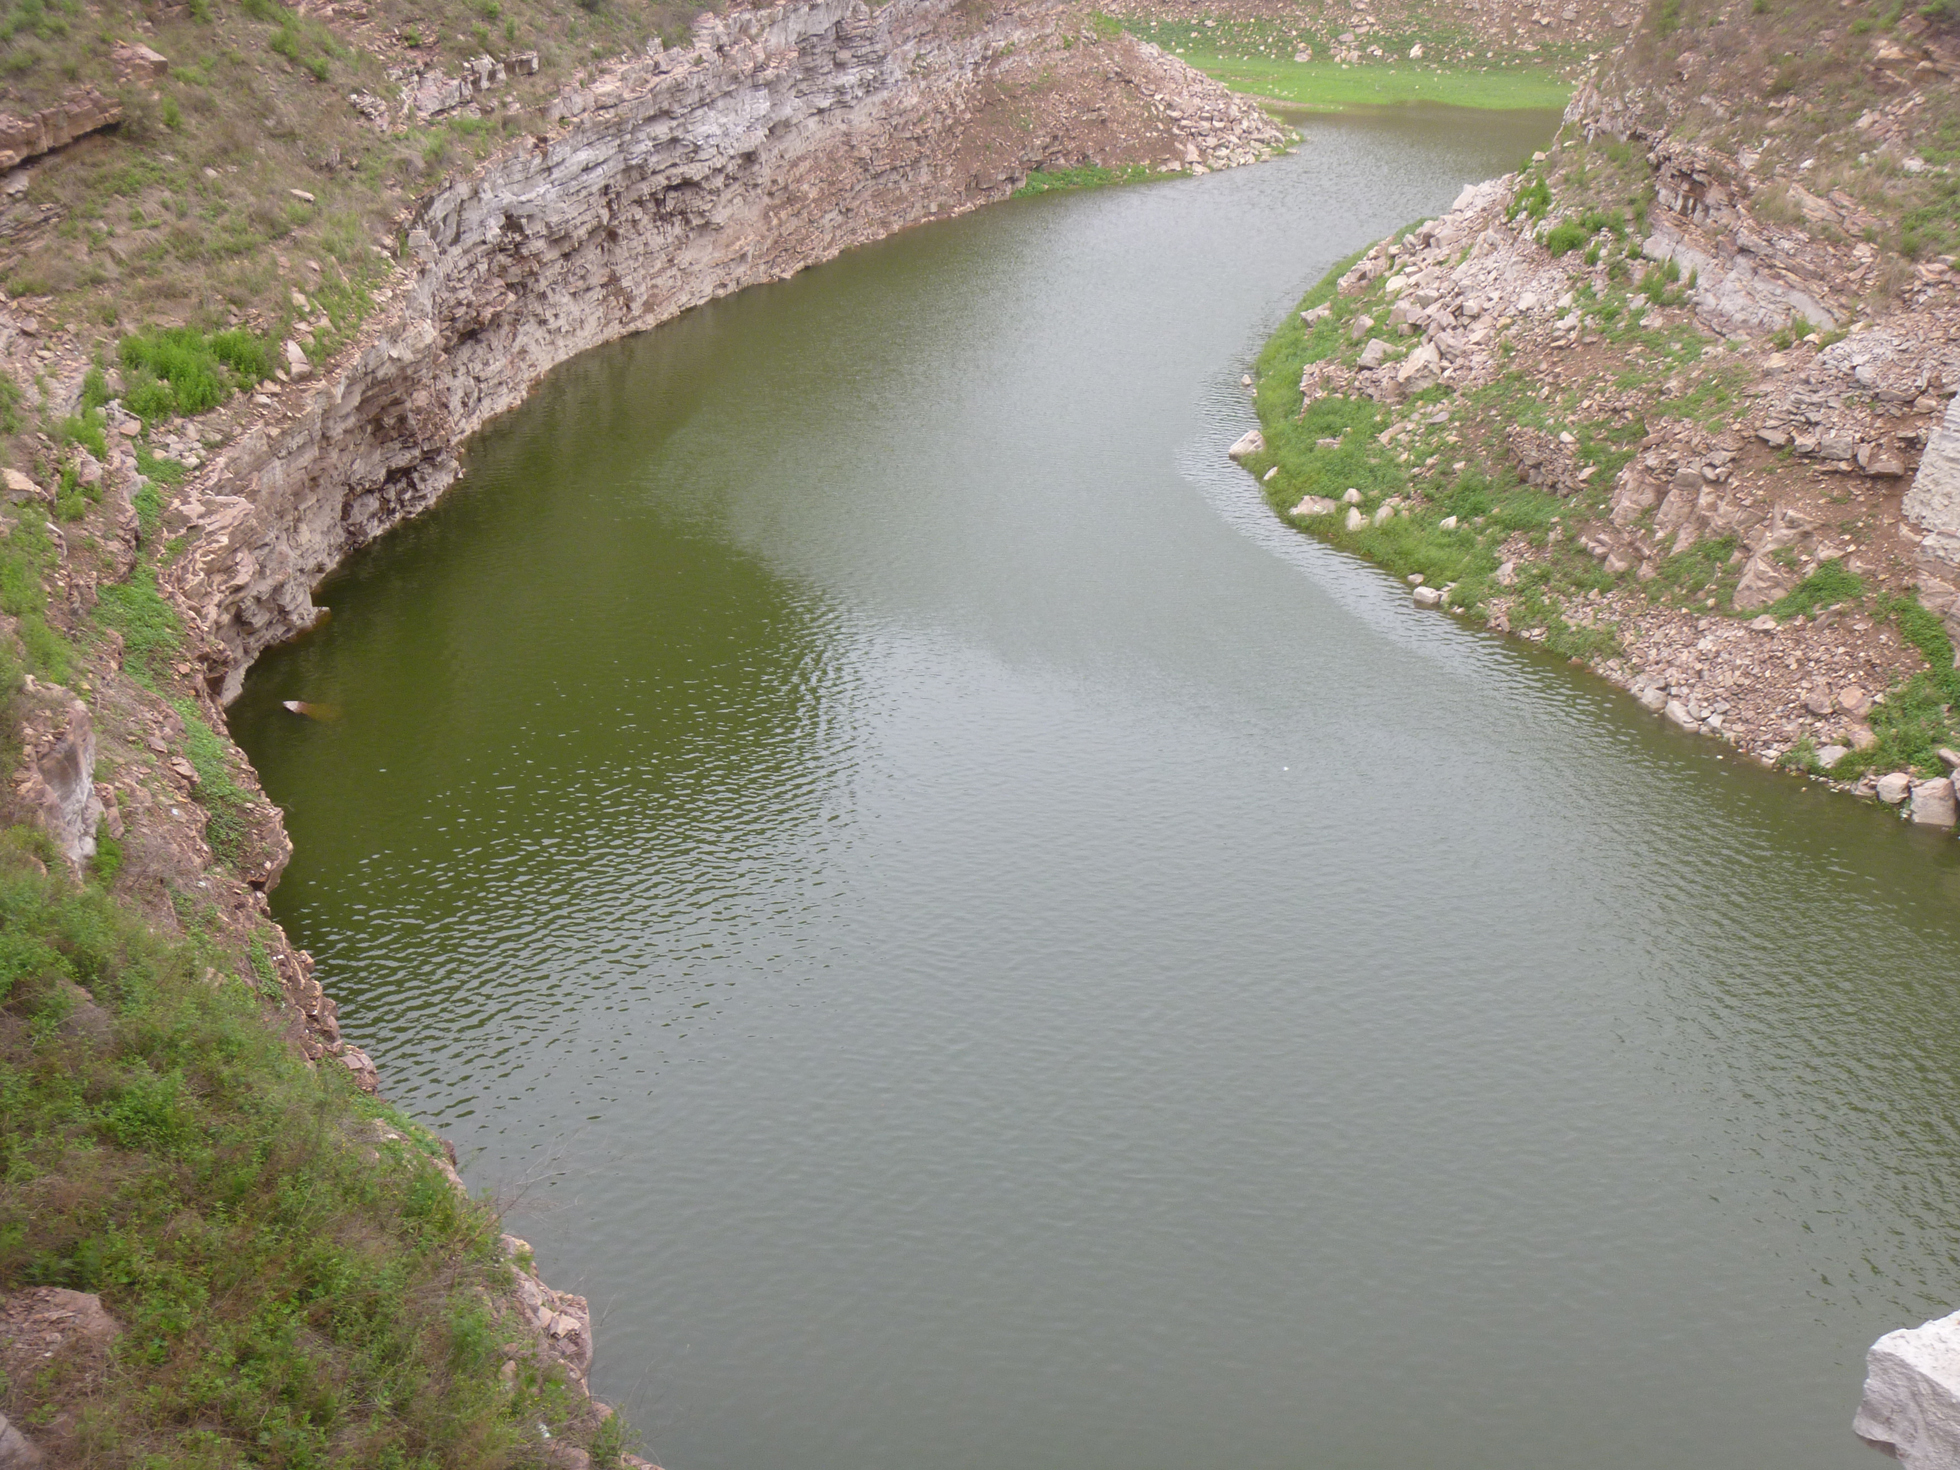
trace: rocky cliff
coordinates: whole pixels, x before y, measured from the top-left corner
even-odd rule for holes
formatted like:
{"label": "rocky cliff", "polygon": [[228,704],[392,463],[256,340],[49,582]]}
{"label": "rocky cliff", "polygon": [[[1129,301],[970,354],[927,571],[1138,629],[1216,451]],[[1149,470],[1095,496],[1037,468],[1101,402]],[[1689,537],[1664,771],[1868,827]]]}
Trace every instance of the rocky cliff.
{"label": "rocky cliff", "polygon": [[983,21],[952,0],[896,0],[874,12],[859,0],[819,0],[699,20],[690,45],[613,65],[554,104],[561,130],[511,148],[422,203],[406,233],[406,268],[389,311],[323,383],[290,389],[181,496],[170,513],[190,543],[168,580],[205,636],[202,674],[221,700],[233,698],[253,656],[313,622],[312,587],[348,553],[429,504],[459,473],[459,442],[489,418],[516,405],[542,373],[577,353],[753,283],[775,280],[903,227],[1002,198],[1044,161],[1136,161],[1194,170],[1252,161],[1285,141],[1264,115],[1167,56],[1125,36],[1076,37],[1059,8],[1012,9]]}

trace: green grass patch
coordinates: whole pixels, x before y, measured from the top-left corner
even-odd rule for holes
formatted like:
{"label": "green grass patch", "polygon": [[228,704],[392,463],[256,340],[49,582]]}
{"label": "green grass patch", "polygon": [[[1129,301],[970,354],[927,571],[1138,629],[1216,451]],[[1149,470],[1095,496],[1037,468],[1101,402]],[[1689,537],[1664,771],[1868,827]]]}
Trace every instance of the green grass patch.
{"label": "green grass patch", "polygon": [[1148,165],[1133,164],[1119,168],[1096,166],[1039,170],[1028,175],[1026,182],[1012,193],[1013,199],[1058,192],[1073,191],[1146,182],[1156,176]]}
{"label": "green grass patch", "polygon": [[271,375],[273,365],[271,345],[252,333],[236,328],[209,334],[187,327],[153,329],[123,337],[119,350],[128,385],[122,399],[129,410],[147,422],[178,415],[189,416],[209,411],[228,400],[235,392],[251,388]]}
{"label": "green grass patch", "polygon": [[94,617],[101,626],[115,631],[123,640],[123,667],[137,683],[153,691],[158,690],[162,664],[180,653],[183,629],[175,611],[158,590],[155,567],[146,563],[137,565],[125,582],[100,586]]}
{"label": "green grass patch", "polygon": [[1480,70],[1440,70],[1390,63],[1345,67],[1330,61],[1296,62],[1284,59],[1220,55],[1193,50],[1181,54],[1190,65],[1235,91],[1269,98],[1310,110],[1338,111],[1351,108],[1419,102],[1487,110],[1561,110],[1569,100],[1573,87],[1550,70],[1526,69]]}
{"label": "green grass patch", "polygon": [[207,811],[206,840],[217,858],[236,867],[247,828],[246,815],[252,799],[250,793],[234,779],[228,757],[228,744],[204,721],[195,704],[185,698],[172,701],[184,725],[184,754],[197,773],[195,797]]}
{"label": "green grass patch", "polygon": [[1865,589],[1862,579],[1834,557],[1826,561],[1768,608],[1768,612],[1779,619],[1814,614],[1822,608],[1863,597]]}
{"label": "green grass patch", "polygon": [[0,609],[17,620],[17,632],[31,673],[53,682],[66,684],[72,674],[73,650],[67,639],[46,622],[47,598],[44,575],[56,560],[44,513],[31,503],[18,506],[10,533],[0,544]]}
{"label": "green grass patch", "polygon": [[[98,1293],[124,1327],[105,1374],[69,1382],[60,1362],[10,1391],[30,1426],[57,1403],[78,1408],[89,1462],[109,1466],[417,1467],[542,1464],[545,1428],[561,1435],[581,1403],[558,1375],[527,1364],[507,1390],[487,1298],[507,1282],[492,1212],[458,1195],[427,1160],[432,1139],[358,1092],[339,1065],[308,1066],[262,1017],[260,997],[202,901],[183,903],[188,932],[168,939],[151,932],[94,883],[82,887],[32,871],[27,839],[0,841],[0,1291],[45,1284]],[[378,1116],[411,1142],[384,1142],[370,1130]]]}

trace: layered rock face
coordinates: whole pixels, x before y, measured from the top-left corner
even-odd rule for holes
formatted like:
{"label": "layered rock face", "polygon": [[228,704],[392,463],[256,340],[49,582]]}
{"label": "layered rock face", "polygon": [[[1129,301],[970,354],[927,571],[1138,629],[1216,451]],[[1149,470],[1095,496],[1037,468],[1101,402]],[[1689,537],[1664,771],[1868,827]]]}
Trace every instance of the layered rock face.
{"label": "layered rock face", "polygon": [[[238,440],[173,510],[190,551],[170,572],[174,589],[208,635],[203,672],[223,701],[235,696],[252,657],[313,623],[312,587],[349,552],[427,506],[458,474],[457,443],[492,416],[516,406],[540,375],[573,355],[750,284],[778,279],[910,224],[1004,197],[1044,156],[1005,147],[981,126],[987,108],[1026,99],[1002,79],[1013,58],[1051,35],[1058,11],[1010,12],[980,24],[952,0],[895,0],[874,13],[859,0],[818,1],[701,19],[692,45],[617,66],[559,103],[570,129],[507,151],[425,202],[408,236],[416,268],[404,292],[352,361],[286,411]],[[1174,165],[1247,162],[1283,139],[1257,111],[1163,55],[1123,37],[1137,76],[1106,72],[1116,102],[1153,97],[1166,124],[1195,116],[1185,131],[1165,127]],[[1154,71],[1167,63],[1207,105],[1168,95]]]}

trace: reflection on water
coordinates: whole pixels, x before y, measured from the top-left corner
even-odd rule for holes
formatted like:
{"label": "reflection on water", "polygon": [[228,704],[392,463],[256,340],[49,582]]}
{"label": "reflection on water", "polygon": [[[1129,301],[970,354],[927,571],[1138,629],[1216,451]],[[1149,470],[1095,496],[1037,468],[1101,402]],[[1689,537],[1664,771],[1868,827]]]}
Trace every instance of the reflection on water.
{"label": "reflection on water", "polygon": [[[1276,525],[1222,450],[1251,421],[1237,378],[1281,313],[1328,263],[1516,161],[1552,124],[1432,113],[1311,122],[1299,156],[1251,171],[1004,207],[906,235],[571,363],[473,445],[471,476],[434,513],[361,556],[325,590],[333,620],[260,664],[233,719],[299,844],[276,904],[399,1101],[456,1138],[473,1184],[509,1191],[554,1283],[589,1294],[600,1317],[597,1390],[629,1411],[669,1470],[1232,1466],[1480,1470],[1872,1463],[1847,1432],[1868,1340],[1950,1304],[1960,846],[1729,761],[1554,661],[1409,607],[1404,588]],[[282,700],[334,707],[338,720],[295,719]]]}

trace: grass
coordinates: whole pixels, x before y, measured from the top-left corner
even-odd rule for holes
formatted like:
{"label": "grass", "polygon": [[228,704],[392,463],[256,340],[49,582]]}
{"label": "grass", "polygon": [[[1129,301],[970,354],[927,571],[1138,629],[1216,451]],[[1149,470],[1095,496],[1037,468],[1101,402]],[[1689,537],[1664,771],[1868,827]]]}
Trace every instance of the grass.
{"label": "grass", "polygon": [[127,381],[123,401],[129,410],[147,423],[178,415],[191,416],[215,408],[239,391],[249,390],[271,375],[274,359],[270,344],[251,332],[236,328],[208,333],[189,327],[157,328],[123,337],[118,350]]}
{"label": "grass", "polygon": [[1569,99],[1573,87],[1550,70],[1534,68],[1480,71],[1431,69],[1410,65],[1383,64],[1347,67],[1329,61],[1295,62],[1287,59],[1228,56],[1193,50],[1180,54],[1192,66],[1235,91],[1261,96],[1311,110],[1334,111],[1357,107],[1421,102],[1489,110],[1561,110]]}
{"label": "grass", "polygon": [[28,671],[52,682],[66,684],[72,675],[73,649],[65,637],[47,622],[47,594],[43,579],[56,558],[45,515],[31,503],[17,507],[9,535],[0,542],[0,611],[18,620],[16,632],[25,654]]}
{"label": "grass", "polygon": [[[1557,597],[1611,584],[1589,555],[1573,550],[1516,566],[1513,586],[1498,584],[1501,545],[1515,533],[1546,545],[1555,526],[1579,507],[1520,481],[1507,464],[1492,470],[1464,459],[1464,468],[1427,472],[1404,464],[1448,445],[1447,434],[1467,411],[1500,412],[1522,422],[1543,408],[1521,379],[1505,378],[1455,405],[1441,384],[1405,403],[1399,417],[1417,426],[1385,446],[1378,438],[1394,415],[1372,400],[1323,394],[1301,410],[1298,385],[1306,365],[1355,353],[1349,323],[1357,312],[1378,310],[1375,294],[1342,299],[1335,285],[1354,257],[1336,264],[1300,304],[1301,312],[1328,303],[1334,310],[1310,328],[1294,313],[1266,345],[1256,370],[1256,405],[1267,450],[1245,462],[1281,518],[1401,576],[1420,574],[1427,585],[1450,588],[1449,606],[1481,615],[1496,598],[1508,599],[1511,627],[1571,658],[1605,657],[1618,647],[1613,629],[1573,623],[1559,609]],[[1290,512],[1305,494],[1340,500],[1350,489],[1357,492],[1362,524],[1349,528],[1345,504],[1330,514],[1294,521]],[[1622,456],[1626,451],[1603,437],[1595,452]],[[1377,524],[1376,513],[1386,505],[1391,512]]]}
{"label": "grass", "polygon": [[1025,183],[1012,194],[1013,199],[1045,194],[1147,182],[1156,176],[1147,164],[1134,164],[1120,168],[1093,166],[1039,170],[1029,174]]}
{"label": "grass", "polygon": [[[458,1195],[429,1160],[435,1140],[358,1092],[340,1066],[309,1067],[265,1020],[248,959],[233,952],[200,901],[183,900],[186,933],[160,937],[123,910],[98,883],[79,885],[35,871],[32,839],[18,829],[0,837],[0,1291],[45,1284],[98,1293],[124,1328],[100,1374],[57,1359],[32,1377],[0,1385],[6,1414],[34,1428],[54,1403],[76,1409],[75,1458],[100,1467],[516,1466],[543,1462],[540,1425],[561,1433],[582,1404],[557,1373],[525,1360],[507,1388],[489,1296],[507,1283],[493,1212]],[[377,1119],[407,1137],[404,1143],[373,1142]]]}
{"label": "grass", "polygon": [[190,700],[179,699],[172,702],[184,725],[183,745],[186,757],[197,773],[195,797],[207,811],[206,840],[219,860],[236,868],[247,830],[246,815],[252,800],[251,793],[237,783],[232,773],[229,756],[233,748],[213,730]]}

